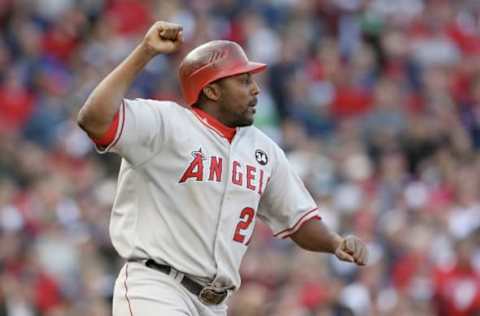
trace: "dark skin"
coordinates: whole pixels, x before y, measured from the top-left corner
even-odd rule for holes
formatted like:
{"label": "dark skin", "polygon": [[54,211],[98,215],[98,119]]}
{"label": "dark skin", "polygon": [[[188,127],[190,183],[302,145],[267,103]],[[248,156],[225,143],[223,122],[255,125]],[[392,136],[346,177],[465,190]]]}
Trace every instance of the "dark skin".
{"label": "dark skin", "polygon": [[254,121],[254,115],[256,111],[257,95],[261,92],[251,73],[243,73],[218,80],[204,87],[199,101],[196,106],[217,119],[226,126],[231,127],[242,127],[252,125]]}
{"label": "dark skin", "polygon": [[290,237],[297,245],[306,250],[317,252],[325,252],[334,254],[338,258],[343,261],[351,262],[361,266],[366,265],[368,258],[368,251],[365,244],[356,236],[352,236],[342,237],[332,231],[321,221],[315,221],[311,220],[301,226],[299,230],[290,236]]}

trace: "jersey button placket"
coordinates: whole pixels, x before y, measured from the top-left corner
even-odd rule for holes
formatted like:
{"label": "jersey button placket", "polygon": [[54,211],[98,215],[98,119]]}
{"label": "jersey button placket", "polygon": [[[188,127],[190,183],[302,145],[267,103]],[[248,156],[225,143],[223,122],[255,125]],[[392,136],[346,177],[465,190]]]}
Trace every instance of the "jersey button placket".
{"label": "jersey button placket", "polygon": [[234,186],[232,182],[232,178],[234,155],[234,150],[236,142],[238,139],[239,130],[237,130],[237,134],[233,139],[231,144],[225,139],[228,147],[226,161],[226,171],[224,180],[225,182],[225,188],[221,202],[216,229],[216,233],[214,247],[214,258],[217,269],[215,279],[213,283],[215,287],[221,287],[225,286],[225,268],[223,265],[225,264],[225,254],[220,249],[222,244],[226,242],[230,236],[225,234],[224,224],[228,224],[228,220],[223,217],[228,216],[228,210],[231,199],[230,195]]}

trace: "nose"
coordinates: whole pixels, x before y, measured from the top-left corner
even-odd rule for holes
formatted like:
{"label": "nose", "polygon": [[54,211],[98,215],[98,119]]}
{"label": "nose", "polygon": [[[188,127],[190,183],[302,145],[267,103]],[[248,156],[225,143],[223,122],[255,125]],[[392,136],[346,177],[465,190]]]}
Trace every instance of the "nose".
{"label": "nose", "polygon": [[252,80],[252,87],[251,91],[252,95],[256,96],[257,95],[260,93],[260,89],[256,81],[254,80]]}

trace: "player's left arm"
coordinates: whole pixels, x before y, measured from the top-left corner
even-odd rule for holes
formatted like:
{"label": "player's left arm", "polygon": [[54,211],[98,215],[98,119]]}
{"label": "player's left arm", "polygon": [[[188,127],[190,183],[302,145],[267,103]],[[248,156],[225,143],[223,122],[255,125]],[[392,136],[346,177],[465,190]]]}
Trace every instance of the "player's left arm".
{"label": "player's left arm", "polygon": [[342,237],[328,228],[322,221],[316,221],[312,220],[305,223],[294,233],[290,237],[294,242],[302,248],[311,251],[332,253],[338,258],[343,261],[351,262],[362,266],[367,264],[368,252],[366,245],[360,239],[355,236]]}
{"label": "player's left arm", "polygon": [[312,251],[332,253],[337,256],[340,260],[353,262],[359,265],[365,265],[367,258],[367,248],[361,240],[354,236],[342,237],[328,228],[320,219],[317,205],[301,179],[294,170],[282,150],[277,145],[272,151],[273,155],[271,176],[261,198],[257,212],[257,216],[267,224],[278,238],[284,238],[289,237],[302,248]]}

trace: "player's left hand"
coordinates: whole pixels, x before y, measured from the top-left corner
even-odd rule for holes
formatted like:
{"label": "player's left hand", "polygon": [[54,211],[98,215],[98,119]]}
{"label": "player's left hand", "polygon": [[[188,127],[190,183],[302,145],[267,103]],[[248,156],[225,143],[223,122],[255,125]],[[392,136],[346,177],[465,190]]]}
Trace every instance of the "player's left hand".
{"label": "player's left hand", "polygon": [[368,256],[368,250],[365,244],[358,237],[354,236],[348,236],[343,238],[339,245],[335,251],[336,257],[343,261],[351,262],[356,264],[362,266],[366,265]]}

